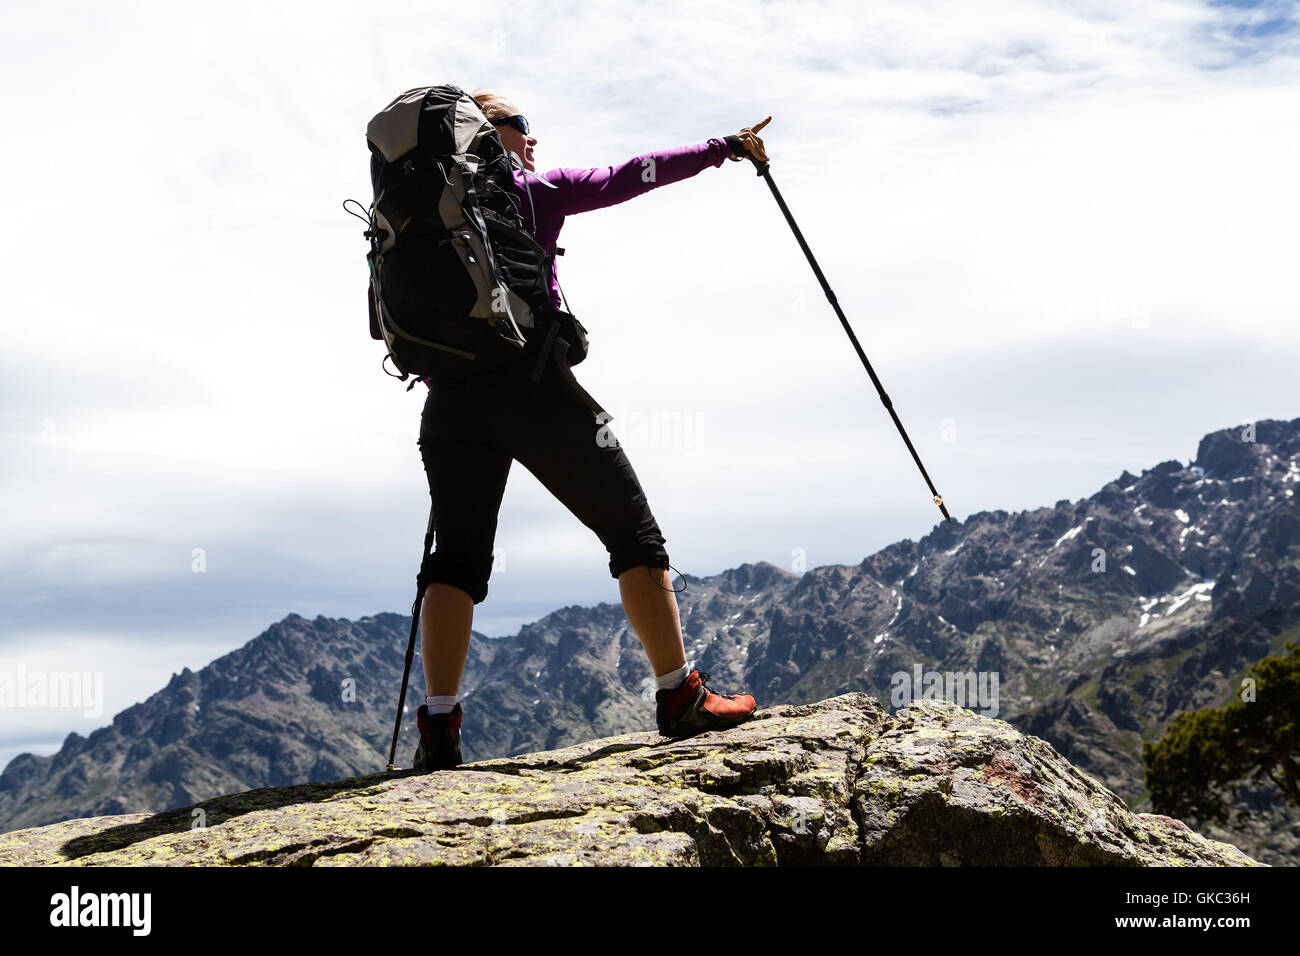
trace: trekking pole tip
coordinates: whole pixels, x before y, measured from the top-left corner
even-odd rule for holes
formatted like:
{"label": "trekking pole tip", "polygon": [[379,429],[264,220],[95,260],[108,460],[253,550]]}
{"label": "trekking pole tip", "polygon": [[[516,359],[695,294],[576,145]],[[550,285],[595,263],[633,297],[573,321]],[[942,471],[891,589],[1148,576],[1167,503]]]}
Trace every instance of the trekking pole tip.
{"label": "trekking pole tip", "polygon": [[941,496],[937,494],[933,498],[934,503],[938,506],[945,519],[950,522],[954,521],[948,512]]}

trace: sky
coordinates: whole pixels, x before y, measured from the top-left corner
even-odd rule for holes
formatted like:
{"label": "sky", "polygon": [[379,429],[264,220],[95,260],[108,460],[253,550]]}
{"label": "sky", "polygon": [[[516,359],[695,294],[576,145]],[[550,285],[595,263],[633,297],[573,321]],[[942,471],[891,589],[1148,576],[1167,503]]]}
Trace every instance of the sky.
{"label": "sky", "polygon": [[[1192,457],[1204,433],[1257,419],[1300,415],[1295,389],[1300,47],[1296,3],[1165,1],[651,3],[478,3],[475,17],[444,3],[9,3],[0,14],[0,102],[5,161],[0,297],[0,672],[101,674],[98,706],[0,708],[0,766],[17,752],[51,753],[69,731],[89,732],[187,666],[197,669],[290,613],[346,618],[410,608],[429,500],[416,442],[423,396],[381,373],[382,345],[368,338],[363,227],[341,209],[344,198],[371,202],[365,124],[400,91],[447,82],[506,92],[535,128],[538,168],[599,166],[736,131],[763,118],[772,172],[954,518],[1087,497],[1121,472]],[[665,535],[674,569],[701,576],[762,559],[788,568],[854,562],[897,540],[927,535],[942,517],[765,186],[748,165],[728,163],[618,206],[568,218],[559,278],[592,343],[577,378],[607,408]],[[619,600],[600,541],[515,463],[500,514],[497,565],[474,629],[500,637],[560,606]]]}

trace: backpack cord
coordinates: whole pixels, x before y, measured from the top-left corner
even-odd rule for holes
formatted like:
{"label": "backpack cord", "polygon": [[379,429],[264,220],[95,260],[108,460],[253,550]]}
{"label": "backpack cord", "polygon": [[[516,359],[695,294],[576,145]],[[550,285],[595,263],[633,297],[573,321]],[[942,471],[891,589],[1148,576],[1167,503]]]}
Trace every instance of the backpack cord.
{"label": "backpack cord", "polygon": [[554,272],[554,255],[552,255],[552,276],[560,292],[562,301],[566,312],[573,314],[573,311],[567,302],[567,298],[559,281],[557,276]]}
{"label": "backpack cord", "polygon": [[[345,212],[359,219],[369,227],[364,233],[365,238],[371,242],[373,252],[377,252],[383,240],[388,235],[385,230],[380,229],[374,218],[374,207],[373,202],[368,215],[363,215],[349,208],[348,203],[356,205],[357,209],[365,211],[365,207],[358,201],[354,199],[346,199],[342,204]],[[404,381],[408,375],[390,372],[387,367],[387,363],[393,357],[389,352],[381,361],[381,369],[385,374]],[[415,377],[408,385],[405,391],[410,392],[417,383],[424,382],[431,387],[431,383],[427,377]]]}
{"label": "backpack cord", "polygon": [[[537,221],[536,223],[535,206],[531,194],[531,189],[528,180],[528,171],[524,168],[521,158],[519,161],[519,168],[522,174],[529,204],[530,210],[531,231],[535,236]],[[512,151],[509,155],[513,166],[514,161],[520,157]]]}
{"label": "backpack cord", "polygon": [[[675,594],[683,592],[687,589],[688,584],[684,575],[679,571],[677,571],[678,576],[682,577],[683,585],[682,589],[668,588],[664,588],[654,577],[650,570],[649,564],[647,567],[647,574],[654,583],[662,589],[669,591]],[[669,568],[675,571],[677,570],[669,564]]]}
{"label": "backpack cord", "polygon": [[354,199],[347,199],[342,204],[345,211],[349,214],[365,222],[368,227],[373,227],[374,224],[371,218],[354,211],[348,208],[348,203],[353,203],[360,209],[365,210],[360,202]]}

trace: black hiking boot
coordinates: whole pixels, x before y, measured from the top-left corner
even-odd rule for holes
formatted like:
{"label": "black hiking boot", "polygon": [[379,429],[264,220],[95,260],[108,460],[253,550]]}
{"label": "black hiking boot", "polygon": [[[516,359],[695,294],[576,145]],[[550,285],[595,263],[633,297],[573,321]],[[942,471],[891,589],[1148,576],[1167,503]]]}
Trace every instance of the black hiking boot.
{"label": "black hiking boot", "polygon": [[453,710],[445,714],[430,714],[426,705],[420,705],[417,712],[417,722],[421,739],[414,756],[413,769],[427,771],[450,769],[463,763],[460,747],[460,730],[463,714],[461,705],[458,701]]}

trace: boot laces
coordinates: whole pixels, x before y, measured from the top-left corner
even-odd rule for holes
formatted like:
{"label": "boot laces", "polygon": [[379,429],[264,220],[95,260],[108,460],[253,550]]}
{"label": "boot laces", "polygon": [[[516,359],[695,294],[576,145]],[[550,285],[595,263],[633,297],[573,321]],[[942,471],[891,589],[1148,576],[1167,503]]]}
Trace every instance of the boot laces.
{"label": "boot laces", "polygon": [[722,697],[726,699],[733,699],[735,695],[723,694],[718,693],[708,686],[708,682],[710,678],[710,674],[705,671],[697,671],[702,685],[705,687],[707,693],[712,693],[716,696]]}

